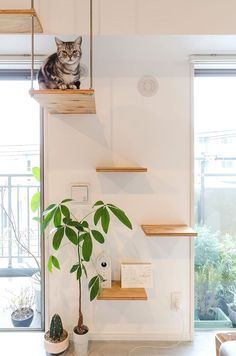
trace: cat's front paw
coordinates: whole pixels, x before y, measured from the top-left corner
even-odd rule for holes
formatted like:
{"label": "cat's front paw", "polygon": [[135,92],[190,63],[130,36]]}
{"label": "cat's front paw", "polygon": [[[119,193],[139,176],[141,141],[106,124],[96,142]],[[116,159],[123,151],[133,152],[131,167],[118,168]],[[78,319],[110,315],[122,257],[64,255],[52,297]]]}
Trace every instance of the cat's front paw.
{"label": "cat's front paw", "polygon": [[64,90],[68,89],[67,88],[67,85],[62,83],[60,83],[59,85],[58,83],[58,88]]}
{"label": "cat's front paw", "polygon": [[69,84],[68,87],[70,89],[74,89],[72,90],[77,89],[77,86],[73,84]]}

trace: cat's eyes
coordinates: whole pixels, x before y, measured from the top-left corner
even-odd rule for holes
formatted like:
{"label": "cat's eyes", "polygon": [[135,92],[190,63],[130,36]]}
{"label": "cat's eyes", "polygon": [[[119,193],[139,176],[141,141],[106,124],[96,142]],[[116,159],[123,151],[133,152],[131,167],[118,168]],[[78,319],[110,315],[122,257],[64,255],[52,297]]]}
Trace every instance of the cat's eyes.
{"label": "cat's eyes", "polygon": [[74,50],[73,53],[75,55],[79,54],[78,53],[78,51]]}
{"label": "cat's eyes", "polygon": [[62,54],[65,55],[67,55],[67,52],[64,50],[62,50]]}

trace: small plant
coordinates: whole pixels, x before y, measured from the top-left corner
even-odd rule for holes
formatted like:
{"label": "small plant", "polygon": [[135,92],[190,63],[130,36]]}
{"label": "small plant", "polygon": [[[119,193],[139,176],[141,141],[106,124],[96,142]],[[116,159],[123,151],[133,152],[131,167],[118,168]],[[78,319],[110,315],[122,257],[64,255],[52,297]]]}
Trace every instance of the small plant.
{"label": "small plant", "polygon": [[34,292],[31,287],[30,287],[21,288],[19,294],[12,293],[11,292],[12,296],[10,300],[9,308],[14,312],[17,311],[18,314],[24,314],[26,310],[32,309],[32,305],[33,307],[35,297],[34,296]]}
{"label": "small plant", "polygon": [[195,303],[198,314],[201,319],[208,320],[212,319],[216,316],[214,312],[215,308],[218,307],[227,315],[229,314],[227,304],[234,302],[234,296],[236,276],[235,237],[228,234],[224,235],[220,234],[220,232],[214,232],[209,228],[205,226],[197,227],[198,237],[195,242],[195,299],[196,303]]}
{"label": "small plant", "polygon": [[68,333],[67,331],[63,329],[61,318],[58,314],[54,314],[51,320],[49,330],[45,333],[44,338],[44,345],[45,349],[49,355],[50,354],[55,355],[60,354],[66,350],[68,348],[69,344],[69,338]]}
{"label": "small plant", "polygon": [[[121,223],[130,229],[132,229],[132,225],[130,221],[123,210],[112,204],[106,204],[102,201],[98,201],[92,206],[92,211],[83,218],[78,220],[67,205],[73,199],[64,199],[60,204],[50,204],[43,213],[44,219],[42,223],[42,232],[52,222],[53,228],[50,232],[52,239],[52,246],[55,251],[63,248],[62,242],[64,238],[74,247],[77,253],[77,258],[71,266],[70,273],[74,273],[79,285],[79,313],[77,325],[74,328],[74,333],[80,335],[86,334],[88,331],[88,327],[83,322],[82,303],[81,296],[82,284],[81,280],[84,275],[87,279],[87,271],[86,266],[91,260],[94,247],[94,243],[104,244],[105,240],[104,234],[107,234],[110,226],[110,215],[114,215]],[[94,300],[99,293],[103,279],[101,275],[97,274],[91,278],[88,284],[88,287],[90,291],[90,301]],[[55,255],[50,255],[48,262],[48,269],[51,273],[53,267],[60,269],[60,263]],[[89,215],[93,217],[93,221],[88,220]],[[96,227],[100,224],[102,232]]]}
{"label": "small plant", "polygon": [[61,338],[63,334],[63,327],[61,319],[59,315],[55,313],[51,320],[49,333],[50,337],[51,340],[55,341],[59,341]]}
{"label": "small plant", "polygon": [[15,327],[28,326],[30,325],[33,319],[34,313],[33,309],[32,308],[35,302],[35,297],[33,289],[30,287],[26,287],[21,289],[19,293],[20,294],[16,294],[11,292],[12,295],[8,308],[12,310],[11,316],[12,322]]}

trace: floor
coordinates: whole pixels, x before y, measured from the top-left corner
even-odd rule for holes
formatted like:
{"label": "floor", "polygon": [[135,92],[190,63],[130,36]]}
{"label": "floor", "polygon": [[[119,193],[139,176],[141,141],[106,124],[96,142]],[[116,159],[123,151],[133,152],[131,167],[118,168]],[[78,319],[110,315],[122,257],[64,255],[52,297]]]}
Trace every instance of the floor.
{"label": "floor", "polygon": [[[139,342],[97,341],[90,342],[88,356],[167,356],[215,356],[215,345],[214,338],[215,332],[197,332],[193,342],[184,342],[176,345],[176,343],[156,342]],[[45,352],[43,348],[43,334],[35,332],[29,333],[25,333],[15,332],[11,333],[1,332],[0,334],[1,356],[45,356]],[[73,356],[73,352],[69,351],[65,356]]]}

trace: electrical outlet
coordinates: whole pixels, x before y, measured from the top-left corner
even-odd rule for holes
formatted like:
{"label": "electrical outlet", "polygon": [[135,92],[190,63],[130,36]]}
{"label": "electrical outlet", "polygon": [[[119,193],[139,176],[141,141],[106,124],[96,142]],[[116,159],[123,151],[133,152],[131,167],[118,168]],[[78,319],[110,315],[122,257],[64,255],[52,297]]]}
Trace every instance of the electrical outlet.
{"label": "electrical outlet", "polygon": [[182,293],[180,292],[172,292],[171,295],[171,309],[177,311],[180,309],[182,301]]}

